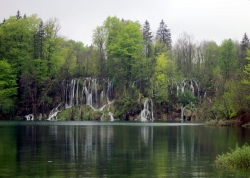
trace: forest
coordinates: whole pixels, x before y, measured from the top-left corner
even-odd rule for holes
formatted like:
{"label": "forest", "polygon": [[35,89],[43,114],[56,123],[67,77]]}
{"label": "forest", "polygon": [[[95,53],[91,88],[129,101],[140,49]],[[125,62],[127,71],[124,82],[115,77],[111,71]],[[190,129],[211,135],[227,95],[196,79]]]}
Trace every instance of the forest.
{"label": "forest", "polygon": [[[30,16],[23,15],[18,11],[16,15],[3,20],[0,27],[0,120],[24,119],[25,115],[32,114],[37,118],[46,119],[51,110],[66,105],[64,96],[66,84],[77,83],[77,87],[73,88],[70,107],[66,107],[62,110],[71,109],[69,119],[74,120],[74,108],[81,108],[78,99],[78,84],[86,88],[86,81],[73,80],[83,78],[91,78],[97,81],[105,80],[112,83],[112,99],[111,108],[95,111],[98,114],[111,111],[116,120],[136,120],[145,106],[145,100],[150,100],[155,120],[168,120],[180,118],[188,120],[199,120],[203,121],[212,120],[222,120],[226,121],[237,120],[241,125],[250,122],[250,44],[247,34],[242,34],[242,41],[238,42],[231,39],[226,39],[219,45],[212,41],[195,41],[194,36],[183,32],[173,44],[171,37],[171,31],[164,20],[159,20],[159,26],[154,35],[147,20],[142,24],[137,21],[126,20],[108,16],[105,21],[93,30],[91,46],[85,45],[81,42],[68,39],[59,34],[60,24],[56,18],[52,18],[45,22],[35,14]],[[95,117],[79,117],[83,119],[99,119]],[[88,103],[86,94],[82,98]],[[88,111],[84,105],[83,113]],[[73,94],[77,89],[77,94]]]}

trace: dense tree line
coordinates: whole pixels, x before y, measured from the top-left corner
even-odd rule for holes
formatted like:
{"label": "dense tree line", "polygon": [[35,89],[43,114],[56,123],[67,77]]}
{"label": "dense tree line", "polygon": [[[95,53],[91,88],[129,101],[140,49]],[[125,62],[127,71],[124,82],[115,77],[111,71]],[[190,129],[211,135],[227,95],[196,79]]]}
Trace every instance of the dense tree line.
{"label": "dense tree line", "polygon": [[10,118],[16,115],[22,116],[31,113],[35,115],[48,113],[51,109],[61,102],[61,84],[63,80],[80,77],[98,77],[111,79],[115,88],[116,99],[114,104],[116,109],[115,117],[123,119],[138,114],[142,106],[137,103],[146,98],[153,98],[156,117],[167,117],[174,116],[173,113],[179,113],[185,108],[199,118],[216,119],[230,119],[242,112],[249,112],[250,100],[249,94],[250,88],[249,79],[250,71],[249,63],[250,57],[248,37],[245,33],[241,42],[225,39],[219,47],[214,41],[207,41],[195,42],[193,36],[183,32],[173,45],[170,30],[162,19],[154,37],[147,19],[142,25],[136,21],[126,20],[108,16],[104,23],[93,30],[93,45],[87,46],[80,42],[66,39],[59,34],[60,26],[57,19],[51,19],[45,22],[35,15],[24,16],[18,11],[17,15],[4,19],[0,26],[0,111],[1,117]]}

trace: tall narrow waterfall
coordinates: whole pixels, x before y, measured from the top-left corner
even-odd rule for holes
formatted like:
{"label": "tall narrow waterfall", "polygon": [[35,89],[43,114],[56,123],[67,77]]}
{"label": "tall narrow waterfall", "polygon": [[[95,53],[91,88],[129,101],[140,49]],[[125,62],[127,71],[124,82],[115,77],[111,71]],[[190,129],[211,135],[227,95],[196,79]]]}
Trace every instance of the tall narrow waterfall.
{"label": "tall narrow waterfall", "polygon": [[182,104],[181,107],[181,122],[185,121],[184,120],[184,112],[185,108]]}
{"label": "tall narrow waterfall", "polygon": [[152,121],[154,120],[153,115],[153,104],[152,99],[146,99],[144,103],[144,107],[140,114],[141,121],[148,121],[148,120]]}

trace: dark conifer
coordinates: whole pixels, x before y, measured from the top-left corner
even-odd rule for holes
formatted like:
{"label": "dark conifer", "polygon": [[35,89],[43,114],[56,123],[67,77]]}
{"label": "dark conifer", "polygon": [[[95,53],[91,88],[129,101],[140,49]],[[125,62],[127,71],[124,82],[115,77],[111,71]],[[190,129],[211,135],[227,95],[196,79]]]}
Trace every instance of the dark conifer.
{"label": "dark conifer", "polygon": [[5,17],[2,23],[0,23],[0,26],[4,24],[6,20],[5,21]]}
{"label": "dark conifer", "polygon": [[150,50],[152,42],[152,40],[153,36],[151,31],[149,22],[146,20],[143,27],[143,32],[144,46],[144,50],[147,58],[148,57],[150,56]]}
{"label": "dark conifer", "polygon": [[250,42],[248,37],[246,33],[243,35],[243,36],[242,40],[240,44],[240,53],[239,64],[238,64],[240,68],[244,69],[245,65],[247,65],[248,61],[246,59],[245,61],[246,55],[246,49],[250,47]]}
{"label": "dark conifer", "polygon": [[34,35],[33,43],[34,49],[34,59],[41,58],[42,60],[44,56],[43,55],[43,47],[45,34],[44,29],[43,21],[41,21],[37,32]]}
{"label": "dark conifer", "polygon": [[241,42],[241,46],[242,50],[245,50],[246,47],[249,47],[249,39],[246,33],[245,33]]}
{"label": "dark conifer", "polygon": [[22,18],[19,10],[17,12],[16,18],[18,19]]}
{"label": "dark conifer", "polygon": [[23,17],[24,18],[26,19],[27,18],[25,13]]}
{"label": "dark conifer", "polygon": [[156,34],[156,40],[157,40],[166,45],[166,47],[167,45],[170,50],[171,48],[171,41],[172,43],[170,29],[168,29],[166,24],[165,24],[163,20],[162,20]]}

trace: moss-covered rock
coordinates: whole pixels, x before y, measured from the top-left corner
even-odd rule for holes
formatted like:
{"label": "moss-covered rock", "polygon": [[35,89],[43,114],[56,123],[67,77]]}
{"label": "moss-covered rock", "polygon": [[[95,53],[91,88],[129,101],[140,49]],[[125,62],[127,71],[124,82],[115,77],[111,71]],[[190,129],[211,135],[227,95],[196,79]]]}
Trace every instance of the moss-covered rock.
{"label": "moss-covered rock", "polygon": [[59,113],[58,114],[58,120],[64,120],[68,121],[72,120],[76,121],[91,120],[110,120],[110,118],[109,111],[105,110],[99,111],[100,110],[95,110],[89,106],[87,105],[80,105],[82,106],[78,106],[70,108],[69,108]]}

